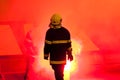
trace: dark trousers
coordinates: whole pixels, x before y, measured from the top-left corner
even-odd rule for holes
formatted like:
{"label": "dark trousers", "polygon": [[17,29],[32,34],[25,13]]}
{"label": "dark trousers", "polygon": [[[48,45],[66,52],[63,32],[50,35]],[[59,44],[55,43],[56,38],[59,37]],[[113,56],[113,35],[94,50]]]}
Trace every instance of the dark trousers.
{"label": "dark trousers", "polygon": [[53,64],[52,66],[51,64],[53,71],[54,69],[54,72],[56,80],[64,80],[64,66],[66,65],[62,64]]}

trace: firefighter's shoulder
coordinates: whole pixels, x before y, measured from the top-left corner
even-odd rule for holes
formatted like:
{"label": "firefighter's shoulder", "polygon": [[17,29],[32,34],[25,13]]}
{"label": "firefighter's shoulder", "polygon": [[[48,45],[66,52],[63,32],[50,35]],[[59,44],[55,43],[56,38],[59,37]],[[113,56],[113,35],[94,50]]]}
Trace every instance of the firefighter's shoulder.
{"label": "firefighter's shoulder", "polygon": [[67,28],[63,27],[61,27],[64,32],[69,33],[69,30]]}

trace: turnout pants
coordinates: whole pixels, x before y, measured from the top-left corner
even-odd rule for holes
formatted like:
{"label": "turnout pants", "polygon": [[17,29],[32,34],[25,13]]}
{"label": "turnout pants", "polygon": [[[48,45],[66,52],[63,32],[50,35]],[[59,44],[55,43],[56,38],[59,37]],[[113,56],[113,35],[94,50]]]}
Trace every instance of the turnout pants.
{"label": "turnout pants", "polygon": [[66,65],[62,64],[53,64],[51,65],[53,70],[54,70],[54,73],[56,80],[64,80],[64,66]]}

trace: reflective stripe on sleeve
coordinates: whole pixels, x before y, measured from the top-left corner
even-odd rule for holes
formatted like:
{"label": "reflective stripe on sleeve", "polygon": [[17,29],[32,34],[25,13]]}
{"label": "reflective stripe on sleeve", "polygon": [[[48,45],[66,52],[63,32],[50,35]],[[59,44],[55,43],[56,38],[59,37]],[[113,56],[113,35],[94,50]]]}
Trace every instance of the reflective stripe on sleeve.
{"label": "reflective stripe on sleeve", "polygon": [[52,41],[45,40],[45,43],[48,44],[52,44]]}
{"label": "reflective stripe on sleeve", "polygon": [[62,61],[50,61],[50,64],[66,64],[66,60]]}
{"label": "reflective stripe on sleeve", "polygon": [[50,44],[57,44],[66,43],[70,43],[72,41],[70,40],[57,40],[51,41],[45,40],[45,43]]}

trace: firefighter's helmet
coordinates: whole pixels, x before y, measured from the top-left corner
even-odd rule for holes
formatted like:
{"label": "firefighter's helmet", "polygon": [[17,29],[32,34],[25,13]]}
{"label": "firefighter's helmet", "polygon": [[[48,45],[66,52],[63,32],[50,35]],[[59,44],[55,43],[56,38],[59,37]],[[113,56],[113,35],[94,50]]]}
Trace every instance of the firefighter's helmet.
{"label": "firefighter's helmet", "polygon": [[53,14],[50,20],[52,25],[60,25],[62,21],[62,19],[60,15],[58,14]]}

